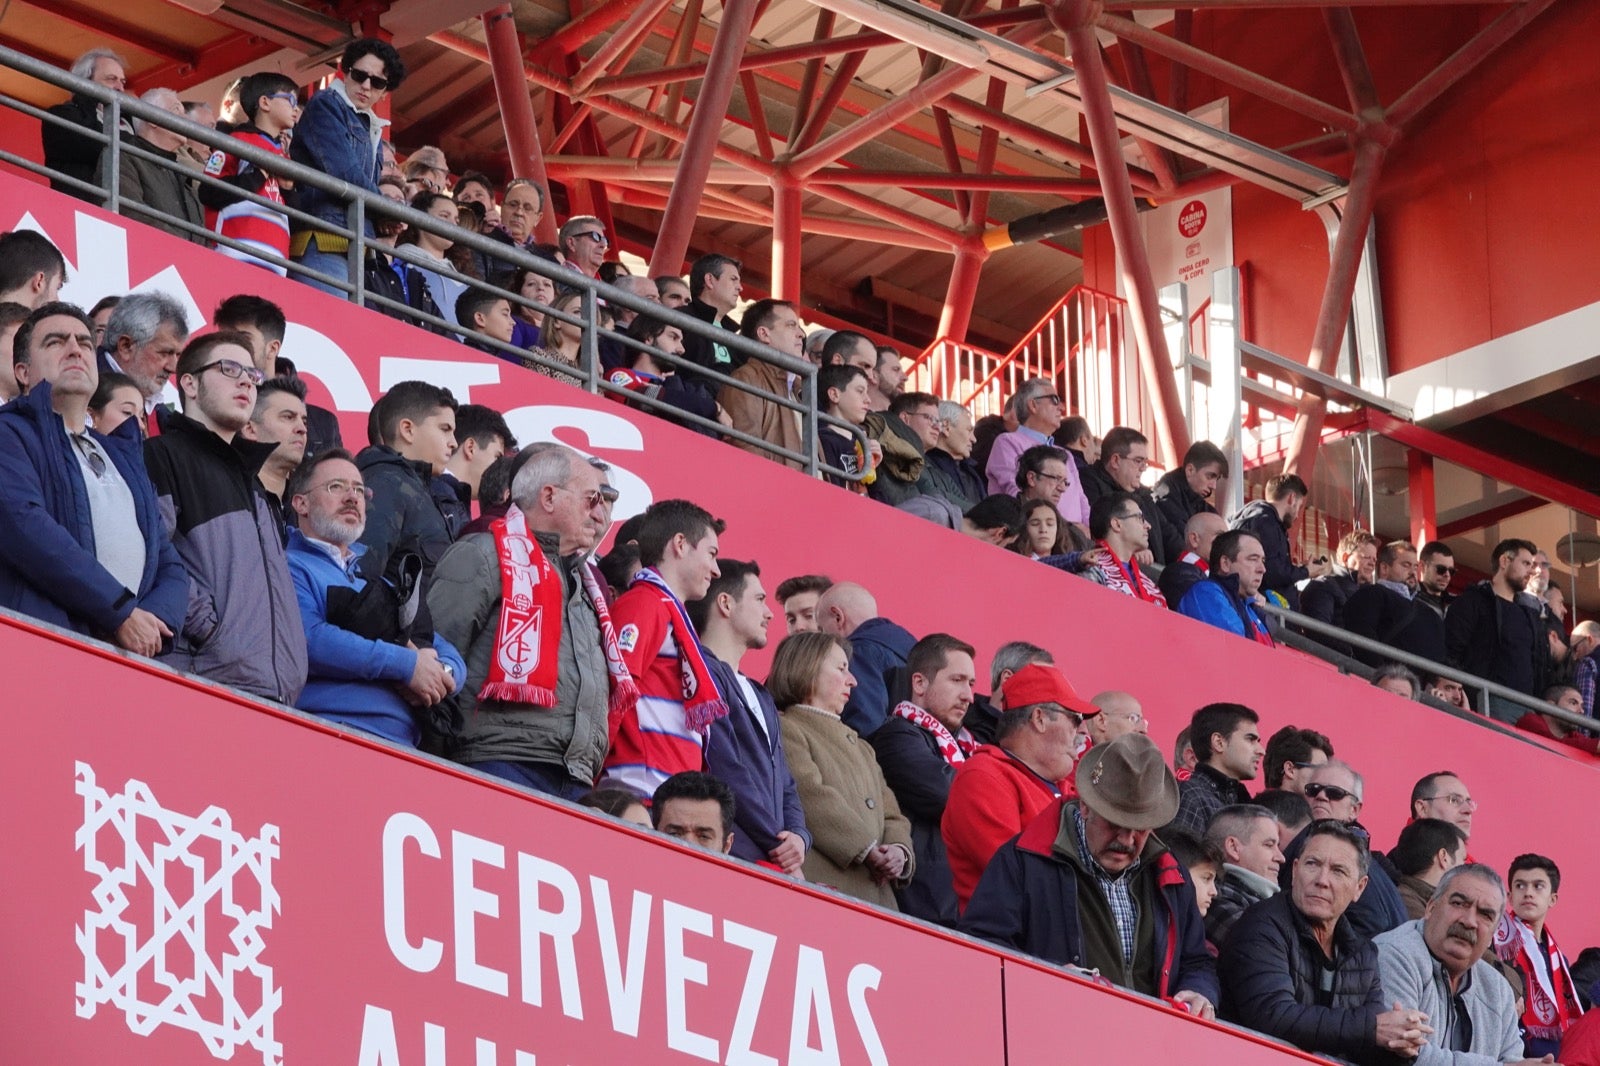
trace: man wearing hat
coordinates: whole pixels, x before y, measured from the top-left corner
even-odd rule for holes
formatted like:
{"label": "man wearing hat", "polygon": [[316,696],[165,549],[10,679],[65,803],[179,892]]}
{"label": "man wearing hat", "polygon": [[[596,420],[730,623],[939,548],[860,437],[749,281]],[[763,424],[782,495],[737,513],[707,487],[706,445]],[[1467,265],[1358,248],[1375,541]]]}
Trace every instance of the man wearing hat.
{"label": "man wearing hat", "polygon": [[961,930],[1054,963],[1092,969],[1113,983],[1144,994],[1168,998],[1199,1017],[1212,1019],[1219,989],[1214,961],[1209,953],[1194,890],[1181,866],[1152,831],[1172,820],[1179,803],[1178,786],[1158,747],[1144,734],[1127,734],[1090,750],[1078,770],[1078,800],[1056,800],[994,856],[963,914]]}
{"label": "man wearing hat", "polygon": [[1060,671],[1051,665],[1030,661],[1001,682],[1000,695],[1006,709],[995,724],[995,743],[981,746],[955,771],[941,825],[958,906],[964,909],[988,863],[1004,843],[1014,837],[1051,803],[1070,793],[1070,782],[1084,719],[1099,712],[1101,708],[1079,697]]}

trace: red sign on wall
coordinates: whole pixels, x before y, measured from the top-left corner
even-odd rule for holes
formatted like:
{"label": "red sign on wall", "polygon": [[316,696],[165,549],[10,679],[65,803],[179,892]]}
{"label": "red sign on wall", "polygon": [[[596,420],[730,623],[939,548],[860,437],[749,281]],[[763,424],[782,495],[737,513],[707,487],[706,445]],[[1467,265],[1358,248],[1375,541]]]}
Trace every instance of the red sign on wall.
{"label": "red sign on wall", "polygon": [[1192,200],[1184,205],[1178,216],[1178,230],[1186,238],[1193,238],[1199,235],[1206,225],[1207,217],[1207,207],[1201,200]]}

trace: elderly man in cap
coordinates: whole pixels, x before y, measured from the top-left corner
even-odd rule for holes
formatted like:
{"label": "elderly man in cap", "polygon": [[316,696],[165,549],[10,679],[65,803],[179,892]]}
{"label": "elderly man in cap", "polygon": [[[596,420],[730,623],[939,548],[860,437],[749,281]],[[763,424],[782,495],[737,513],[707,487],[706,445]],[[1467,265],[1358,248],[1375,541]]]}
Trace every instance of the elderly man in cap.
{"label": "elderly man in cap", "polygon": [[1127,734],[1087,753],[1077,774],[1078,800],[1056,800],[993,857],[962,917],[961,930],[1054,963],[1094,969],[1115,984],[1146,994],[1168,998],[1199,1017],[1211,1019],[1219,992],[1215,964],[1207,948],[1195,892],[1183,868],[1152,831],[1172,820],[1179,804],[1178,783],[1156,744],[1143,734]]}
{"label": "elderly man in cap", "polygon": [[992,856],[1052,802],[1071,792],[1070,781],[1085,719],[1100,712],[1100,707],[1079,697],[1058,668],[1042,663],[1029,661],[1003,680],[999,697],[1005,708],[995,726],[995,742],[978,748],[956,771],[940,823],[958,906],[964,909]]}

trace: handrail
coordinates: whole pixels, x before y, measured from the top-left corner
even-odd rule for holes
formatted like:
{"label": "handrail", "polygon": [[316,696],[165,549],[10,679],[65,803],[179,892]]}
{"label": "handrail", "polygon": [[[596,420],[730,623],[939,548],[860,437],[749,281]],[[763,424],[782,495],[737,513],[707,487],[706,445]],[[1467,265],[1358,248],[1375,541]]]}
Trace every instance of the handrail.
{"label": "handrail", "polygon": [[[587,392],[625,392],[629,400],[711,428],[782,458],[801,462],[809,474],[829,473],[854,482],[864,477],[822,463],[816,443],[820,420],[845,427],[865,442],[860,430],[819,412],[815,365],[739,335],[502,242],[442,220],[219,131],[72,74],[14,49],[0,46],[0,65],[106,106],[105,130],[97,132],[1,93],[0,104],[105,145],[107,187],[87,184],[8,152],[0,152],[1,161],[106,197],[106,209],[156,219],[212,242],[249,251],[253,256],[346,291],[359,306],[372,302],[484,344],[578,376]],[[365,290],[364,269],[368,250],[379,243],[365,233],[366,218],[391,217],[414,229],[438,234],[508,265],[541,274],[560,287],[584,292],[582,315],[570,318],[489,283],[450,271],[455,280],[501,295],[516,305],[540,307],[545,314],[584,326],[584,365],[577,367],[558,366],[466,327],[439,320]],[[654,357],[669,365],[692,366],[695,372],[795,411],[801,416],[805,452],[799,453],[696,417],[650,397],[622,390],[603,381],[597,366],[600,301],[660,319],[682,330],[778,367],[799,379],[799,397],[791,399],[678,359],[645,344]],[[180,172],[185,178],[227,187],[233,195],[350,241],[351,270],[348,278],[337,278],[233,241],[219,234],[139,204],[119,203],[120,164],[125,154]],[[118,132],[123,117],[135,118],[236,156],[302,186],[314,187],[348,204],[345,227],[232,186],[123,141]],[[402,246],[381,246],[383,254],[442,275],[439,265]]]}

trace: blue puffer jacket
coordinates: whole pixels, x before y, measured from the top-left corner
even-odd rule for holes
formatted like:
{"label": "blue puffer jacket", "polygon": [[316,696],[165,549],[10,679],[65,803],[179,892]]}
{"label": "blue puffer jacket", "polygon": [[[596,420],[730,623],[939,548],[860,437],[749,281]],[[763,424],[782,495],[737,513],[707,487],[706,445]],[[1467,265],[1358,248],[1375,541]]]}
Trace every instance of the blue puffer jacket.
{"label": "blue puffer jacket", "polygon": [[105,450],[133,494],[136,519],[146,541],[144,573],[138,590],[127,590],[98,563],[88,498],[82,473],[62,419],[53,411],[50,384],[43,383],[0,409],[0,606],[85,634],[107,637],[138,607],[152,613],[176,633],[183,624],[189,596],[189,577],[163,526],[155,494],[143,461],[137,422],[129,419],[110,437],[89,431]]}
{"label": "blue puffer jacket", "polygon": [[891,692],[895,671],[905,665],[910,650],[917,639],[896,623],[881,617],[864,621],[848,637],[851,647],[850,669],[857,683],[842,713],[843,721],[865,738],[885,722],[895,694]]}
{"label": "blue puffer jacket", "polygon": [[[296,125],[290,148],[290,159],[354,186],[376,194],[381,163],[369,116],[354,109],[343,92],[343,83],[339,82],[312,96]],[[291,205],[324,220],[341,224],[346,222],[346,205],[336,198],[307,184],[300,184],[291,194]],[[367,236],[373,235],[372,221],[368,215],[366,226]],[[295,222],[294,229],[299,230],[307,228]]]}
{"label": "blue puffer jacket", "polygon": [[1248,603],[1239,595],[1237,574],[1211,576],[1197,582],[1190,587],[1177,607],[1178,613],[1254,641],[1269,632],[1267,625],[1253,604]]}
{"label": "blue puffer jacket", "polygon": [[[326,621],[328,590],[336,586],[358,590],[366,584],[356,568],[366,548],[355,543],[346,566],[341,568],[329,554],[306,538],[299,529],[290,528],[287,556],[308,644],[308,678],[295,706],[325,718],[375,733],[404,744],[417,745],[421,737],[410,710],[396,687],[409,681],[416,666],[418,652],[396,644],[365,638]],[[462,656],[449,642],[435,635],[433,646],[441,660],[453,669],[457,691],[467,675]]]}

